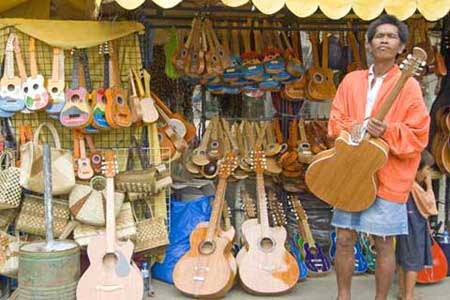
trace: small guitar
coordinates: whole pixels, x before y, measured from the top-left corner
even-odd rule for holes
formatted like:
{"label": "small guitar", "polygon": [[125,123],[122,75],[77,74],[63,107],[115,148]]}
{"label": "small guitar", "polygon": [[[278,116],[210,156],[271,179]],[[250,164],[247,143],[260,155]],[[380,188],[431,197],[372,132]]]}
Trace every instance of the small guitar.
{"label": "small guitar", "polygon": [[306,73],[307,83],[307,90],[308,99],[312,101],[324,101],[333,99],[336,92],[336,88],[333,81],[333,71],[327,67],[328,65],[328,36],[325,32],[323,39],[322,48],[322,67],[319,66],[318,41],[318,37],[316,33],[310,33],[310,38],[312,47],[313,55],[313,67],[309,68]]}
{"label": "small guitar", "polygon": [[63,126],[67,127],[76,128],[81,128],[85,127],[91,123],[92,117],[91,107],[89,105],[86,100],[87,92],[85,88],[80,86],[79,81],[79,58],[78,53],[74,52],[72,53],[73,59],[72,82],[71,88],[66,90],[66,101],[61,112],[60,117],[60,122]]}
{"label": "small guitar", "polygon": [[253,219],[245,221],[242,225],[242,232],[248,245],[248,251],[238,264],[239,268],[239,274],[243,287],[248,291],[256,294],[265,295],[272,295],[285,293],[292,289],[298,281],[299,273],[299,268],[294,257],[285,249],[286,233],[285,228],[280,226],[276,227],[270,227],[269,224],[263,175],[264,171],[264,155],[260,148],[256,146],[253,156],[253,167],[256,173],[259,219]]}
{"label": "small guitar", "polygon": [[[134,75],[132,70],[131,68],[128,75],[129,85],[130,94],[129,99],[129,104],[131,113],[132,123],[135,124],[140,123],[142,120],[142,109],[140,103],[140,98],[138,95],[135,82]],[[140,80],[140,78],[137,79]]]}
{"label": "small guitar", "polygon": [[305,263],[308,269],[310,276],[316,276],[325,275],[331,272],[331,263],[329,259],[323,252],[320,246],[316,244],[312,235],[308,221],[308,218],[299,199],[295,196],[291,197],[292,204],[298,215],[304,231],[305,236],[303,237],[305,241],[304,245],[305,257]]}
{"label": "small guitar", "polygon": [[194,32],[197,27],[198,18],[194,18],[191,25],[191,30],[185,43],[182,41],[179,42],[179,46],[175,52],[172,58],[172,63],[179,74],[184,74],[187,60],[188,58],[189,52],[192,46],[193,36],[194,38]]}
{"label": "small guitar", "polygon": [[88,58],[86,49],[81,49],[79,53],[81,58],[80,82],[80,86],[85,87],[87,92],[86,96],[86,100],[88,104],[91,109],[91,121],[87,126],[82,129],[82,132],[89,133],[98,133],[99,131],[93,124],[93,117],[92,113],[96,103],[96,91],[93,91],[90,75]]}
{"label": "small guitar", "polygon": [[227,179],[236,165],[235,157],[233,153],[228,153],[220,169],[218,186],[217,187],[210,220],[208,223],[199,223],[190,236],[190,250],[176,263],[173,273],[173,279],[176,288],[184,294],[197,298],[218,298],[222,297],[229,291],[233,284],[234,278],[233,268],[229,263],[232,243],[231,236],[234,236],[234,228],[229,230],[233,230],[233,234],[223,233],[220,228],[220,219],[222,212],[226,187]]}
{"label": "small guitar", "polygon": [[[358,242],[357,242],[354,247],[354,274],[361,274],[365,273],[368,269],[368,263],[365,257],[362,253],[362,251]],[[335,261],[336,243],[336,233],[337,232],[333,231],[330,234],[330,240],[331,244],[329,252],[329,254],[331,261]]]}
{"label": "small guitar", "polygon": [[57,48],[53,48],[53,58],[52,75],[51,79],[47,83],[47,90],[49,94],[51,100],[51,104],[46,108],[46,112],[50,114],[59,114],[63,108],[65,103],[65,93],[64,89],[65,85],[64,64],[64,50]]}
{"label": "small guitar", "polygon": [[77,300],[106,299],[125,300],[141,300],[143,296],[143,282],[140,271],[131,259],[133,252],[134,245],[131,241],[121,242],[116,239],[116,231],[114,211],[114,177],[116,173],[117,165],[112,151],[106,151],[105,156],[106,196],[106,233],[96,237],[92,238],[88,245],[87,250],[90,263],[89,267],[79,280],[76,293]]}
{"label": "small guitar", "polygon": [[40,74],[38,74],[36,57],[35,42],[34,38],[30,37],[29,44],[30,70],[31,76],[27,78],[25,83],[23,89],[25,93],[25,104],[26,108],[32,111],[42,110],[46,108],[51,102],[49,95],[46,89],[44,83],[44,77]]}
{"label": "small guitar", "polygon": [[80,157],[77,160],[77,175],[79,179],[83,180],[87,180],[93,177],[94,173],[94,171],[91,165],[91,161],[86,155],[85,138],[83,134],[79,133],[75,133],[76,135],[77,142],[79,142],[74,146],[78,146],[79,148]]}
{"label": "small guitar", "polygon": [[5,51],[5,55],[3,75],[0,81],[0,110],[7,112],[15,112],[19,111],[23,109],[25,104],[24,101],[24,95],[22,89],[22,81],[20,77],[15,76],[14,71],[14,44],[17,43],[17,36],[14,34],[10,34],[7,41]]}
{"label": "small guitar", "polygon": [[136,73],[135,74],[137,85],[138,92],[141,96],[140,104],[142,112],[142,119],[144,123],[153,123],[157,121],[159,117],[159,114],[155,104],[155,102],[151,95],[151,91],[150,86],[151,77],[149,73],[144,68],[143,72],[144,88],[142,86],[140,79]]}
{"label": "small guitar", "polygon": [[109,60],[110,82],[110,86],[105,92],[106,100],[105,116],[107,120],[109,126],[113,128],[126,127],[130,127],[132,123],[131,112],[129,107],[127,103],[126,93],[120,86],[120,82],[118,65],[116,55],[112,42],[109,42]]}
{"label": "small guitar", "polygon": [[367,272],[371,273],[375,273],[376,267],[376,252],[374,248],[374,246],[370,239],[367,235],[363,233],[359,233],[358,236],[358,242],[360,246],[362,254],[363,254],[367,262],[368,267]]}
{"label": "small guitar", "polygon": [[96,102],[93,109],[93,120],[92,124],[95,128],[106,130],[112,128],[108,124],[105,114],[106,106],[106,98],[105,91],[109,86],[109,48],[108,43],[103,44],[105,45],[100,45],[100,52],[104,57],[104,78],[103,87],[96,90]]}

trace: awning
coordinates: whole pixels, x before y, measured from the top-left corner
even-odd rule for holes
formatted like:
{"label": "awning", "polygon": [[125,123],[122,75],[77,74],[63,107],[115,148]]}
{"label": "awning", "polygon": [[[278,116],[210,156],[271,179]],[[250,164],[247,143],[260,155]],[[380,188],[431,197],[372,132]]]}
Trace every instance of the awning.
{"label": "awning", "polygon": [[[417,10],[429,21],[435,21],[445,16],[450,11],[450,0],[221,0],[224,5],[232,7],[238,7],[252,2],[255,7],[263,13],[268,14],[274,14],[286,6],[292,13],[301,18],[308,17],[320,9],[325,15],[331,19],[339,19],[345,16],[352,11],[359,17],[364,20],[371,20],[375,18],[385,11],[398,17],[399,19],[404,20],[412,16]],[[176,6],[182,0],[151,0],[156,4],[164,8],[170,8]],[[133,1],[135,5],[145,0],[117,0],[119,2]]]}

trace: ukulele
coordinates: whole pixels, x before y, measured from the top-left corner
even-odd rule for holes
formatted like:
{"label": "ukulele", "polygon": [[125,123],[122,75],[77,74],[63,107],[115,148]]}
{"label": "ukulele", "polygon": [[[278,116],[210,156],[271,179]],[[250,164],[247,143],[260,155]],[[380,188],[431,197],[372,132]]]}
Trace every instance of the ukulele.
{"label": "ukulele", "polygon": [[77,175],[79,179],[84,180],[88,180],[93,177],[94,173],[94,171],[91,165],[91,160],[86,156],[85,139],[84,135],[80,133],[76,133],[75,132],[77,141],[78,143],[74,146],[78,146],[79,148],[80,157],[77,160]]}
{"label": "ukulele", "polygon": [[51,104],[46,108],[46,112],[50,114],[59,114],[63,108],[65,103],[65,90],[64,92],[65,85],[64,62],[64,50],[57,48],[53,48],[53,54],[52,77],[47,83],[47,90],[49,94],[51,100]]}
{"label": "ukulele", "polygon": [[172,58],[172,63],[179,74],[184,74],[184,72],[186,65],[187,60],[190,50],[192,46],[192,41],[194,36],[194,32],[197,27],[198,18],[194,18],[191,25],[191,30],[185,43],[181,42],[180,41],[179,46],[175,52]]}
{"label": "ukulele", "polygon": [[205,68],[205,61],[204,57],[205,53],[204,45],[202,45],[206,43],[202,37],[203,20],[197,20],[193,26],[194,29],[192,39],[189,50],[185,62],[185,68],[183,73],[191,77],[196,78],[200,76],[204,72]]}
{"label": "ukulele", "polygon": [[[215,40],[218,42],[217,36],[215,34],[213,29],[211,20],[207,18],[203,23],[202,32],[202,41],[207,44],[207,47],[203,47],[208,49],[205,54],[205,58],[206,70],[207,75],[212,77],[221,75],[223,73],[224,69],[221,61],[221,57],[218,56],[219,51],[216,47],[217,45],[213,39],[213,35],[215,36]],[[222,49],[222,57],[223,55],[223,47]]]}
{"label": "ukulele", "polygon": [[313,154],[311,150],[311,146],[309,142],[308,141],[305,128],[305,124],[303,119],[300,119],[298,123],[298,127],[300,135],[300,139],[298,145],[297,151],[298,151],[298,161],[304,164],[309,164],[312,160],[314,155]]}
{"label": "ukulele", "polygon": [[327,67],[328,65],[328,35],[325,33],[323,37],[322,48],[322,67],[319,66],[318,41],[318,35],[315,33],[309,33],[310,37],[313,55],[313,66],[306,71],[307,85],[306,91],[308,96],[309,100],[314,101],[324,101],[329,100],[333,98],[336,92],[336,88],[333,81],[333,71]]}
{"label": "ukulele", "polygon": [[233,153],[228,153],[219,171],[219,179],[214,200],[210,221],[198,224],[194,230],[190,235],[190,250],[176,263],[173,273],[173,278],[175,286],[182,293],[195,298],[218,298],[222,297],[229,291],[233,284],[234,280],[234,276],[232,267],[229,262],[232,243],[229,237],[234,235],[234,230],[231,226],[232,234],[224,232],[220,229],[220,217],[222,213],[227,180],[231,172],[236,166],[236,160]]}
{"label": "ukulele", "polygon": [[260,295],[273,295],[285,293],[292,289],[297,282],[299,275],[299,269],[294,257],[285,249],[286,233],[285,228],[280,226],[274,227],[269,226],[268,214],[266,204],[266,197],[263,174],[265,168],[264,155],[260,148],[256,147],[253,153],[253,167],[256,173],[256,191],[257,191],[259,219],[252,219],[245,221],[242,225],[242,232],[248,245],[248,251],[238,263],[240,280],[243,286],[247,291]]}
{"label": "ukulele", "polygon": [[104,168],[106,179],[106,232],[91,239],[87,247],[87,252],[90,263],[89,267],[79,280],[77,287],[76,296],[78,300],[104,299],[127,300],[141,300],[143,296],[143,281],[139,269],[131,259],[133,252],[134,244],[129,240],[123,242],[116,239],[116,231],[114,211],[114,177],[116,173],[117,164],[115,160],[113,151],[109,150],[105,154],[105,163]]}
{"label": "ukulele", "polygon": [[[128,74],[129,86],[130,94],[129,99],[129,103],[131,114],[132,123],[135,124],[140,123],[142,120],[142,109],[140,103],[140,97],[139,97],[137,92],[136,87],[134,76],[135,71],[131,69],[130,69]],[[139,80],[140,82],[140,80],[139,76],[137,80]]]}
{"label": "ukulele", "polygon": [[91,123],[92,117],[92,113],[91,108],[87,102],[86,98],[87,92],[85,88],[80,86],[79,81],[79,57],[77,52],[73,51],[72,54],[73,59],[72,80],[71,88],[66,90],[66,101],[60,114],[60,122],[63,126],[67,127],[76,128],[81,128],[85,127]]}
{"label": "ukulele", "polygon": [[104,92],[106,97],[106,101],[105,116],[109,126],[113,128],[126,127],[130,127],[132,123],[131,112],[127,102],[126,92],[120,87],[119,69],[116,56],[116,52],[113,47],[113,43],[111,41],[109,44],[109,60],[110,82],[110,87]]}
{"label": "ukulele", "polygon": [[96,95],[95,97],[96,101],[93,110],[93,120],[92,124],[95,128],[106,130],[112,128],[108,124],[105,114],[106,106],[107,102],[105,92],[109,86],[109,48],[108,43],[103,44],[105,45],[100,45],[99,50],[100,54],[104,56],[104,78],[103,87],[96,90]]}
{"label": "ukulele", "polygon": [[[140,80],[136,79],[137,81],[138,92],[140,93],[143,91],[145,92],[141,95],[141,99],[140,104],[142,111],[142,118],[144,123],[153,123],[157,121],[159,117],[159,114],[154,101],[151,95],[150,84],[151,78],[149,73],[144,69],[143,74],[144,85],[145,89],[143,90],[142,84]],[[137,79],[138,78],[136,73],[135,75]],[[171,121],[172,123],[175,121]]]}
{"label": "ukulele", "polygon": [[[284,99],[294,101],[305,99],[306,82],[307,84],[305,70],[299,75],[297,80],[292,83],[286,84],[283,93]],[[293,53],[295,59],[290,59],[295,63],[289,63],[287,67],[287,71],[292,75],[299,72],[300,68],[296,67],[297,63],[301,63],[302,59],[302,51],[301,40],[299,32],[292,32],[291,36],[292,38],[292,49]]]}
{"label": "ukulele", "polygon": [[15,76],[14,71],[14,44],[17,43],[17,36],[14,34],[10,34],[7,41],[5,49],[5,55],[4,64],[3,75],[0,81],[0,109],[7,112],[14,112],[21,111],[24,107],[24,95],[22,89],[22,81],[20,77]]}
{"label": "ukulele", "polygon": [[[81,49],[79,53],[81,58],[81,64],[79,67],[81,68],[79,82],[80,80],[80,86],[85,87],[87,92],[86,96],[86,100],[89,105],[91,109],[91,115],[96,103],[96,91],[93,91],[90,76],[88,58],[86,49]],[[91,116],[91,121],[87,126],[82,129],[83,132],[88,133],[99,133],[98,129],[93,125],[93,116]]]}
{"label": "ukulele", "polygon": [[[21,77],[22,93],[24,101],[25,103],[25,97],[24,86],[27,79],[27,77],[24,60],[23,59],[19,42],[19,38],[16,38],[14,44],[14,50],[16,61],[17,66],[19,74],[20,79]],[[32,113],[26,107],[24,103],[24,107],[21,111],[21,113]]]}
{"label": "ukulele", "polygon": [[44,85],[44,77],[40,74],[38,74],[36,57],[35,42],[34,38],[30,37],[29,44],[30,70],[31,76],[27,78],[25,83],[23,89],[25,93],[25,104],[26,108],[32,111],[42,110],[46,108],[51,102],[49,95]]}
{"label": "ukulele", "polygon": [[[314,157],[306,172],[306,183],[310,191],[323,201],[339,209],[347,211],[361,211],[367,209],[373,202],[377,193],[376,173],[386,162],[390,147],[380,138],[372,138],[368,133],[357,146],[353,146],[350,133],[342,130],[340,135],[336,140],[334,148],[325,151]],[[419,71],[425,62],[427,54],[421,49],[416,47],[408,60],[405,64],[400,77],[375,116],[376,119],[382,121],[393,104],[405,82],[415,73]],[[328,189],[331,185],[334,189]]]}
{"label": "ukulele", "polygon": [[300,201],[296,196],[292,196],[291,201],[294,208],[298,216],[302,226],[305,236],[303,237],[304,241],[303,249],[305,253],[305,263],[308,269],[309,276],[316,276],[325,275],[331,272],[331,263],[329,259],[323,252],[320,246],[316,244],[312,235],[307,216]]}

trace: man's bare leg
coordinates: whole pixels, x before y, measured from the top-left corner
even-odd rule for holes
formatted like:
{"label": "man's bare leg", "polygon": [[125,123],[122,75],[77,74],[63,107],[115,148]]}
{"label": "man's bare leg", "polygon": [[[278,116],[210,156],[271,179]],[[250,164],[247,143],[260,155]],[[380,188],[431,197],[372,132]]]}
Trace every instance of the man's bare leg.
{"label": "man's bare leg", "polygon": [[414,271],[405,271],[405,285],[404,283],[405,291],[403,300],[414,300],[414,289],[416,284],[417,276],[418,273]]}
{"label": "man's bare leg", "polygon": [[395,250],[393,244],[393,237],[381,237],[375,236],[375,246],[377,254],[376,259],[376,269],[375,273],[376,283],[376,295],[375,300],[387,300],[387,296],[393,280],[396,265],[395,264]]}
{"label": "man's bare leg", "polygon": [[405,299],[405,272],[403,268],[399,266],[398,265],[397,271],[398,270],[399,288],[398,295],[398,299]]}
{"label": "man's bare leg", "polygon": [[335,266],[337,278],[338,292],[338,300],[351,300],[351,282],[354,269],[354,246],[357,238],[356,231],[348,229],[337,228],[337,233],[336,250],[335,257]]}

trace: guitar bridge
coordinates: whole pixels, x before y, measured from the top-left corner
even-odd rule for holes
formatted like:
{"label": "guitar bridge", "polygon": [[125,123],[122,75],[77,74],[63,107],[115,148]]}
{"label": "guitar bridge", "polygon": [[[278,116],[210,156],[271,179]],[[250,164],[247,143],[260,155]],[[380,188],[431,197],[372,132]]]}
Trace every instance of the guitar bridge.
{"label": "guitar bridge", "polygon": [[194,281],[205,281],[205,278],[202,276],[195,276],[193,277]]}

